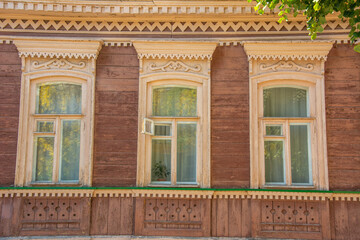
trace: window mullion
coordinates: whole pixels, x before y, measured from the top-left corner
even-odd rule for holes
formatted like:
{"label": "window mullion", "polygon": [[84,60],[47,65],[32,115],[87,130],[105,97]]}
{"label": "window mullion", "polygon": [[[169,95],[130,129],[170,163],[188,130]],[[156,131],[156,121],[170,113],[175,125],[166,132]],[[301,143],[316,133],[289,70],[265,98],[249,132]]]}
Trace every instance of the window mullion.
{"label": "window mullion", "polygon": [[53,182],[55,182],[55,183],[59,182],[59,176],[60,158],[60,151],[61,133],[61,121],[60,117],[57,117],[55,123],[56,121],[55,134],[54,155],[53,162]]}
{"label": "window mullion", "polygon": [[171,155],[171,184],[174,185],[176,184],[177,164],[176,165],[177,161],[177,123],[176,119],[173,119],[172,122],[172,130]]}
{"label": "window mullion", "polygon": [[292,185],[291,168],[291,155],[290,136],[290,124],[289,120],[286,120],[285,123],[285,129],[286,127],[285,136],[285,162],[286,168],[285,166],[286,180],[286,185],[290,186]]}

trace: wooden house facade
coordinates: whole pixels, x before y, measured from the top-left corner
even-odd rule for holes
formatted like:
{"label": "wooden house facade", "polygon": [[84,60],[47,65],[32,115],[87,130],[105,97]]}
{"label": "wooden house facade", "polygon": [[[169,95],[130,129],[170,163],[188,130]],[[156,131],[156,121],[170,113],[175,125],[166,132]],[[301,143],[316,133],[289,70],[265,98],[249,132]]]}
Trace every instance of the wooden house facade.
{"label": "wooden house facade", "polygon": [[304,16],[290,17],[288,22],[277,23],[277,10],[258,15],[248,1],[186,1],[158,0],[154,1],[36,0],[0,0],[0,237],[47,236],[81,236],[85,239],[120,238],[142,236],[312,239],[359,239],[360,207],[360,56],[348,42],[349,23],[329,15],[323,33],[310,42]]}

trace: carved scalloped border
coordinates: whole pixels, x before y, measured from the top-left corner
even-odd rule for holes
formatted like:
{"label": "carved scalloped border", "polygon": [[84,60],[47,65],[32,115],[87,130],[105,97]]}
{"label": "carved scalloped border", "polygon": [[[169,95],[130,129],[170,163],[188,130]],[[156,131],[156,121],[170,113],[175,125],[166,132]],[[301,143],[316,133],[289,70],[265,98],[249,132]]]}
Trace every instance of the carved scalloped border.
{"label": "carved scalloped border", "polygon": [[[229,1],[225,2],[219,1],[208,1],[205,3],[201,1],[165,1],[161,0],[153,1],[116,1],[112,2],[86,1],[58,1],[42,0],[41,2],[32,0],[25,1],[13,0],[6,0],[1,2],[0,3],[0,9],[18,11],[30,11],[54,13],[83,13],[91,15],[96,14],[177,14],[207,14],[245,14],[254,13],[253,4],[246,1]],[[270,13],[270,9],[266,9],[265,12]],[[273,12],[277,12],[280,10],[276,10]]]}
{"label": "carved scalloped border", "polygon": [[0,197],[135,197],[158,198],[184,198],[207,199],[239,199],[286,200],[302,200],[321,201],[325,200],[340,201],[360,201],[360,193],[342,193],[320,192],[287,192],[265,191],[247,190],[249,191],[234,191],[194,190],[171,190],[133,189],[116,189],[112,190],[102,189],[90,190],[86,189],[84,190],[80,189],[76,190],[62,190],[58,189],[54,190],[46,189],[38,190],[20,189],[15,190],[0,190]]}

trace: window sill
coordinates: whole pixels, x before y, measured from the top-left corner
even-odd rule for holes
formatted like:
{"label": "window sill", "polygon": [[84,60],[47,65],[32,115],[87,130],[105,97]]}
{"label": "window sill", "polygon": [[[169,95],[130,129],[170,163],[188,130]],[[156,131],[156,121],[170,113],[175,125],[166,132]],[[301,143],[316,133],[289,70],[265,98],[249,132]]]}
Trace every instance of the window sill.
{"label": "window sill", "polygon": [[315,186],[311,185],[307,186],[291,186],[283,185],[279,186],[271,185],[264,185],[266,186],[262,186],[261,189],[274,189],[285,190],[289,189],[304,190],[317,190]]}
{"label": "window sill", "polygon": [[83,185],[77,182],[71,183],[48,183],[42,182],[44,183],[40,182],[32,182],[27,186],[32,187],[36,187],[40,186],[49,187],[79,187],[83,186]]}
{"label": "window sill", "polygon": [[185,184],[179,185],[169,185],[153,183],[151,184],[149,184],[148,187],[165,188],[200,188],[200,185],[196,184],[189,184],[183,185]]}

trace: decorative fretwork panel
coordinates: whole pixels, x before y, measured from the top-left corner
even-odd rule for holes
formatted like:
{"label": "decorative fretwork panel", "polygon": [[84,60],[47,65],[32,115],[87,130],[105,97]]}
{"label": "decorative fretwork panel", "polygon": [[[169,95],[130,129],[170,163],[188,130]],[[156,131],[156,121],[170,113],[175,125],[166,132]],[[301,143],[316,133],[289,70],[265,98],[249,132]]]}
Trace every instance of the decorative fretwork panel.
{"label": "decorative fretwork panel", "polygon": [[145,204],[145,214],[144,224],[145,228],[151,228],[155,229],[159,228],[164,229],[200,229],[202,224],[201,220],[202,218],[201,214],[201,210],[202,204],[200,200],[194,199],[146,199]]}
{"label": "decorative fretwork panel", "polygon": [[319,213],[320,209],[319,203],[315,202],[282,201],[262,201],[261,206],[261,231],[290,231],[313,232],[320,232],[321,230],[320,220]]}
{"label": "decorative fretwork panel", "polygon": [[23,207],[21,223],[22,223],[21,228],[22,231],[34,230],[43,231],[80,231],[82,227],[82,221],[87,220],[82,218],[84,217],[83,211],[86,211],[85,207],[86,199],[80,198],[25,198],[23,201]]}
{"label": "decorative fretwork panel", "polygon": [[[159,33],[171,33],[175,34],[192,33],[200,34],[201,33],[207,34],[212,33],[226,33],[247,32],[252,34],[256,33],[297,32],[307,32],[306,27],[306,21],[285,21],[280,24],[276,21],[250,21],[246,22],[242,21],[178,21],[171,22],[165,21],[129,21],[119,22],[111,19],[104,21],[95,21],[91,20],[85,21],[81,19],[75,19],[67,21],[59,19],[6,19],[0,19],[0,31],[19,31],[21,30],[43,32],[43,31],[60,32],[105,32],[117,34],[120,32],[125,33],[140,33],[144,34]],[[339,20],[329,20],[324,27],[325,31],[332,32],[341,32],[348,31],[349,23]]]}

